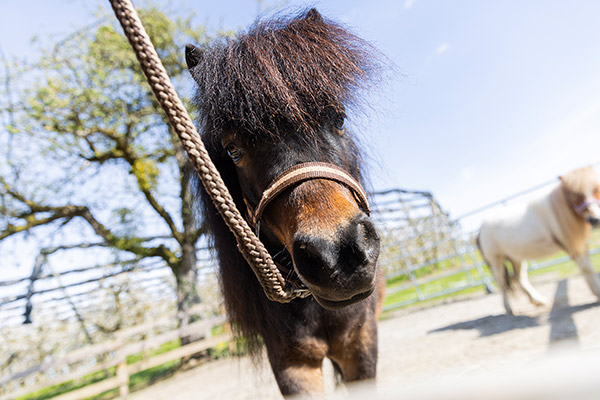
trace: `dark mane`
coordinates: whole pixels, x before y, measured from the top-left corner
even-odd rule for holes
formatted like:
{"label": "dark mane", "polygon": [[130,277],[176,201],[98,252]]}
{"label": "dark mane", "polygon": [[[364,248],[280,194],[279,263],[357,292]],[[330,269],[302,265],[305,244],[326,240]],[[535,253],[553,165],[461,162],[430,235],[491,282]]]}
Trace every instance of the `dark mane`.
{"label": "dark mane", "polygon": [[224,129],[232,129],[276,140],[285,131],[301,132],[306,135],[314,135],[331,112],[344,115],[346,106],[352,105],[358,90],[368,82],[376,66],[373,61],[376,51],[367,43],[333,22],[324,20],[318,13],[311,10],[295,18],[283,18],[258,22],[247,32],[236,37],[215,42],[204,47],[197,66],[191,70],[199,85],[196,100],[200,110],[202,130],[215,139]]}

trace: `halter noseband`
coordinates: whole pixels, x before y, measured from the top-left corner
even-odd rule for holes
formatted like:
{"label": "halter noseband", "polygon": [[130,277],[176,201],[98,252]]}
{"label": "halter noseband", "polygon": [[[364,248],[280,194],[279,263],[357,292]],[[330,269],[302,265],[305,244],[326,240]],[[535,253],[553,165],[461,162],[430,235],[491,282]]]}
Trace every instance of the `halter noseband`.
{"label": "halter noseband", "polygon": [[360,184],[347,172],[335,165],[321,162],[308,162],[296,165],[286,170],[273,181],[264,191],[257,207],[254,209],[244,197],[248,213],[249,223],[256,229],[257,236],[260,228],[260,220],[265,209],[269,203],[285,190],[301,182],[316,179],[323,179],[332,180],[343,184],[351,190],[359,206],[365,213],[370,214],[370,209],[366,193]]}
{"label": "halter noseband", "polygon": [[578,203],[572,202],[571,196],[569,192],[566,188],[562,187],[562,190],[567,202],[568,206],[579,216],[584,217],[584,213],[587,208],[592,205],[596,204],[600,206],[600,199],[595,199],[595,198],[591,200],[585,199]]}

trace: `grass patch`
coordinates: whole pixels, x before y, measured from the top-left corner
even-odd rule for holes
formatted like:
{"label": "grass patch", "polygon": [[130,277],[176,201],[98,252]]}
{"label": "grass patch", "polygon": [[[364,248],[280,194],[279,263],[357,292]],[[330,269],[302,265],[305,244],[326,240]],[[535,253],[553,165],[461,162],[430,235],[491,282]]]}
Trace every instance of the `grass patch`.
{"label": "grass patch", "polygon": [[[436,305],[437,304],[442,303],[446,300],[452,298],[472,296],[482,294],[486,291],[483,285],[478,286],[470,287],[450,293],[411,303],[399,307],[395,307],[388,310],[384,310],[381,315],[380,319],[384,320],[392,316],[394,312],[399,309],[424,308]],[[400,303],[398,302],[390,302],[391,305]],[[388,305],[387,298],[384,307]]]}
{"label": "grass patch", "polygon": [[[467,285],[472,281],[480,281],[482,277],[478,270],[474,269],[470,271],[464,271],[448,276],[447,275],[418,286],[422,297],[427,297],[439,292],[455,289]],[[418,297],[416,288],[412,286],[403,290],[390,293],[386,298],[384,303],[384,307],[410,301],[417,301]],[[437,301],[445,298],[477,292],[483,290],[483,285],[475,287],[470,287],[454,292],[434,297]],[[484,276],[490,277],[489,273],[484,269]],[[421,304],[427,300],[418,302]],[[468,279],[471,274],[472,280]],[[393,288],[393,286],[388,286],[388,288]]]}
{"label": "grass patch", "polygon": [[[576,274],[580,272],[579,268],[575,262],[569,259],[570,260],[552,266],[530,272],[530,276],[537,276],[552,272],[558,274],[561,278],[565,278]],[[598,270],[600,265],[600,253],[589,256],[592,265]],[[565,255],[563,252],[561,255]]]}
{"label": "grass patch", "polygon": [[180,359],[170,361],[160,365],[140,372],[132,375],[130,377],[129,385],[130,391],[135,391],[147,387],[160,380],[170,377],[178,371],[180,366]]}
{"label": "grass patch", "polygon": [[[129,387],[130,393],[148,387],[161,380],[169,378],[179,370],[180,364],[180,360],[174,360],[137,373],[130,376]],[[84,399],[87,400],[111,400],[119,397],[119,389],[115,388],[97,395]]]}
{"label": "grass patch", "polygon": [[398,291],[386,296],[384,303],[384,307],[392,304],[403,303],[410,300],[415,300],[418,298],[416,288],[411,287],[400,291]]}
{"label": "grass patch", "polygon": [[76,381],[72,380],[48,387],[35,392],[30,393],[26,395],[18,397],[14,400],[45,400],[83,387],[103,380],[115,376],[116,367],[111,367],[111,368],[88,375]]}
{"label": "grass patch", "polygon": [[138,353],[127,356],[126,361],[127,365],[132,364],[147,358],[165,353],[177,348],[181,347],[180,339],[177,339],[172,341],[161,344],[158,348],[150,350],[144,353]]}
{"label": "grass patch", "polygon": [[109,400],[114,399],[119,397],[119,389],[115,388],[95,396],[90,397],[85,399],[86,400]]}
{"label": "grass patch", "polygon": [[[458,268],[465,264],[469,265],[480,261],[480,259],[476,259],[469,254],[465,254],[462,256],[457,256],[421,267],[413,271],[413,276],[417,279],[422,279],[435,274]],[[403,273],[387,280],[387,286],[391,287],[410,281],[409,273]]]}

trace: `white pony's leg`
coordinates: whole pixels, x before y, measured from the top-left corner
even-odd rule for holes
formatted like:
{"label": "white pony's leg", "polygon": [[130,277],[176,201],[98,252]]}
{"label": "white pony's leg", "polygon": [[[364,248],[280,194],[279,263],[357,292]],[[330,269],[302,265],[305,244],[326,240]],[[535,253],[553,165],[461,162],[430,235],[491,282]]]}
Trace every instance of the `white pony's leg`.
{"label": "white pony's leg", "polygon": [[507,285],[505,269],[504,260],[500,259],[497,259],[492,261],[492,260],[489,261],[490,265],[489,265],[496,282],[499,290],[503,297],[503,304],[505,308],[507,313],[512,315],[513,311],[508,298],[508,289]]}
{"label": "white pony's leg", "polygon": [[597,276],[594,268],[587,253],[585,253],[573,259],[578,265],[588,284],[593,293],[600,299],[600,281]]}
{"label": "white pony's leg", "polygon": [[523,261],[512,261],[513,267],[515,270],[515,279],[518,284],[533,304],[539,306],[546,306],[550,304],[549,300],[535,289],[531,284],[528,278],[528,266],[527,262]]}

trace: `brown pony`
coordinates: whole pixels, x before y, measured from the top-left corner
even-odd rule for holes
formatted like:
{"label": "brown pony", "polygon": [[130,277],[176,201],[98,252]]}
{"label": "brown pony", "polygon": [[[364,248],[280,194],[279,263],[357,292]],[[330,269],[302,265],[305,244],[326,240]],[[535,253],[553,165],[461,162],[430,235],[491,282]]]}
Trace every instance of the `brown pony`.
{"label": "brown pony", "polygon": [[[268,300],[254,273],[236,248],[236,242],[204,191],[200,191],[205,219],[211,230],[220,265],[220,282],[229,319],[234,330],[248,341],[251,353],[256,354],[263,342],[273,371],[283,395],[323,391],[321,369],[324,358],[329,357],[343,381],[375,378],[377,359],[377,319],[384,296],[384,280],[378,264],[379,238],[364,206],[350,187],[335,180],[318,178],[299,182],[283,191],[264,210],[260,219],[260,237],[288,280],[309,289],[312,296],[284,304]],[[186,61],[197,86],[196,104],[199,110],[199,125],[208,150],[240,210],[255,209],[268,185],[284,172],[296,166],[317,162],[343,169],[359,183],[362,179],[357,145],[344,126],[347,106],[355,105],[358,92],[365,89],[377,66],[373,57],[378,52],[337,24],[326,21],[315,9],[294,18],[258,22],[247,32],[232,39],[224,39],[199,48],[191,45],[186,47]]]}

